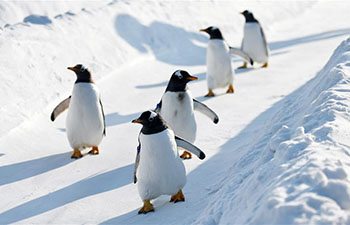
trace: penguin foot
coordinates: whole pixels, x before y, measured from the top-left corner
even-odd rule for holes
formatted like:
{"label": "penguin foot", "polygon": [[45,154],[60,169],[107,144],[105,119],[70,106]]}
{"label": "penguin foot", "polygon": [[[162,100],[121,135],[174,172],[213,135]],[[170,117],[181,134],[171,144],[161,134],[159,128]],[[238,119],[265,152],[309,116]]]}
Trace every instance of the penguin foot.
{"label": "penguin foot", "polygon": [[146,200],[145,202],[144,200],[144,204],[143,206],[138,212],[138,214],[145,214],[149,212],[153,212],[154,211],[154,207],[153,206],[150,202],[150,200]]}
{"label": "penguin foot", "polygon": [[215,96],[215,95],[212,90],[213,89],[209,89],[208,93],[204,96],[207,97],[211,97]]}
{"label": "penguin foot", "polygon": [[192,154],[186,151],[184,151],[182,155],[179,157],[182,158],[183,160],[190,159],[192,158]]}
{"label": "penguin foot", "polygon": [[239,69],[242,69],[247,68],[247,62],[244,62],[245,63],[241,66],[237,68]]}
{"label": "penguin foot", "polygon": [[232,85],[233,84],[231,84],[228,89],[226,93],[234,93],[234,89]]}
{"label": "penguin foot", "polygon": [[75,148],[73,153],[71,157],[72,158],[77,159],[82,157],[83,156],[80,151],[79,148]]}
{"label": "penguin foot", "polygon": [[93,150],[91,150],[87,153],[95,155],[99,154],[99,150],[97,146],[93,146],[92,149]]}
{"label": "penguin foot", "polygon": [[265,62],[263,66],[261,67],[264,68],[268,67],[268,62]]}
{"label": "penguin foot", "polygon": [[175,203],[185,201],[185,198],[183,194],[181,188],[176,195],[171,196],[170,202],[174,202]]}

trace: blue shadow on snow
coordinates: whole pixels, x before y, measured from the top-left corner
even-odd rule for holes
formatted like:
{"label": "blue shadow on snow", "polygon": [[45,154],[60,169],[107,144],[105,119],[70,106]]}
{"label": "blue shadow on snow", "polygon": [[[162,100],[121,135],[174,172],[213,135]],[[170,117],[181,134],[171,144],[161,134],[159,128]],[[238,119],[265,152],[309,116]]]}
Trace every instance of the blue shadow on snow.
{"label": "blue shadow on snow", "polygon": [[15,182],[35,176],[66,165],[74,161],[70,157],[71,152],[62,153],[41,158],[27,161],[9,165],[3,166],[0,167],[0,175],[1,173],[0,182],[0,186],[3,185]]}
{"label": "blue shadow on snow", "polygon": [[[205,47],[202,47],[195,44],[194,41],[205,43],[207,42],[208,38],[198,32],[189,32],[180,27],[177,27],[172,25],[157,21],[152,22],[148,27],[140,23],[136,18],[126,14],[117,14],[115,21],[115,29],[118,35],[124,39],[127,43],[142,53],[147,53],[150,49],[156,58],[157,60],[174,65],[205,65],[205,57],[206,51]],[[188,55],[193,56],[191,61],[188,60]],[[187,56],[183,58],[180,56]]]}
{"label": "blue shadow on snow", "polygon": [[32,14],[34,15],[30,15],[24,18],[23,22],[28,23],[30,23],[40,25],[47,25],[52,23],[52,21],[48,18],[50,17],[44,16],[36,15]]}
{"label": "blue shadow on snow", "polygon": [[0,214],[0,223],[6,223],[4,224],[14,223],[31,217],[36,216],[67,204],[83,198],[116,189],[132,183],[132,177],[134,165],[132,164],[109,171],[89,178],[84,179],[61,189],[25,203],[4,212]]}

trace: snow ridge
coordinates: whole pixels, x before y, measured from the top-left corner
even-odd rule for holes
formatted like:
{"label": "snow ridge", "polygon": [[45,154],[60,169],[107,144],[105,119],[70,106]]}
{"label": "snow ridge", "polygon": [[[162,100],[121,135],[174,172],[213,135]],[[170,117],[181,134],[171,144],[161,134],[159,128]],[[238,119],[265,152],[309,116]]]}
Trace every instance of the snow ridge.
{"label": "snow ridge", "polygon": [[[230,160],[237,163],[232,166],[212,189],[215,193],[208,202],[215,202],[205,209],[195,223],[202,224],[230,224],[234,223],[245,224],[306,224],[323,223],[350,224],[349,212],[350,208],[350,180],[348,172],[350,168],[349,138],[350,134],[350,118],[349,114],[350,104],[350,38],[341,43],[322,70],[314,78],[293,93],[274,105],[275,112],[259,127],[255,127],[259,132],[254,142],[240,149],[235,149],[236,146],[223,146],[224,149],[230,147],[237,160]],[[244,215],[254,215],[249,218]]]}

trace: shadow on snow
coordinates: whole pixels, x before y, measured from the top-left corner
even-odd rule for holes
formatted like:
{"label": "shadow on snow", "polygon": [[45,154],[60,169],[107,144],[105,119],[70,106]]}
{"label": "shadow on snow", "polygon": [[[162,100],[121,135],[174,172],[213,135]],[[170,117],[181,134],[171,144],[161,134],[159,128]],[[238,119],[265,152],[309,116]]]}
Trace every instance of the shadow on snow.
{"label": "shadow on snow", "polygon": [[31,217],[36,216],[67,204],[83,198],[116,189],[132,183],[132,176],[131,176],[134,166],[135,165],[131,164],[126,166],[109,171],[95,176],[84,179],[61,189],[25,203],[4,212],[0,214],[0,223],[14,223]]}

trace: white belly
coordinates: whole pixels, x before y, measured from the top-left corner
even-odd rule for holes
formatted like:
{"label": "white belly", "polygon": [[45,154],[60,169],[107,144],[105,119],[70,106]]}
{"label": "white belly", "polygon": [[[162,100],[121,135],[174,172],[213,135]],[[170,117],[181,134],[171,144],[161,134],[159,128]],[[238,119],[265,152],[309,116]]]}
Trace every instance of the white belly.
{"label": "white belly", "polygon": [[97,86],[91,83],[79,83],[74,85],[73,91],[68,111],[66,123],[67,134],[68,140],[72,148],[87,147],[98,146],[102,140],[104,127],[104,123],[103,118],[102,111],[99,100],[100,99],[99,92]]}
{"label": "white belly", "polygon": [[191,94],[189,91],[183,92],[171,92],[169,91],[163,94],[162,101],[162,105],[161,109],[160,114],[177,136],[178,136],[192,143],[194,143],[196,136],[197,125],[196,124],[193,108],[193,99]]}
{"label": "white belly", "polygon": [[233,73],[231,61],[231,57],[228,47],[223,40],[213,39],[214,40],[209,40],[207,50],[207,78],[208,88],[211,89],[223,87],[227,87],[229,85],[233,83]]}
{"label": "white belly", "polygon": [[138,190],[142,200],[150,200],[156,198],[161,195],[173,195],[183,188],[186,183],[186,173],[184,165],[178,153],[173,131],[167,129],[159,133],[148,135],[140,134],[140,139],[141,145],[139,166],[137,171],[138,185]]}
{"label": "white belly", "polygon": [[264,43],[260,28],[260,25],[257,23],[245,23],[244,28],[244,37],[242,45],[242,50],[248,54],[253,60],[254,61],[260,63],[264,63],[268,61],[268,50]]}

